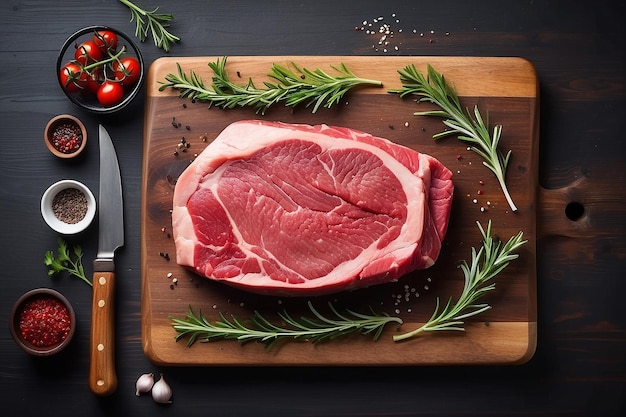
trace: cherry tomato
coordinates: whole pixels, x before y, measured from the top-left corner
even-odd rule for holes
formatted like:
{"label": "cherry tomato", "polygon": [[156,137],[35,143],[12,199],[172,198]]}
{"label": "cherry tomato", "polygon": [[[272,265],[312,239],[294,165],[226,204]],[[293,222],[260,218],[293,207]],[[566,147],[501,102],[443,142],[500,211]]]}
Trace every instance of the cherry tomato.
{"label": "cherry tomato", "polygon": [[78,46],[75,52],[74,56],[76,61],[83,65],[87,65],[90,63],[96,62],[102,60],[103,55],[102,52],[96,45],[93,41],[85,41]]}
{"label": "cherry tomato", "polygon": [[100,87],[97,93],[98,102],[104,106],[111,106],[116,104],[122,101],[124,94],[123,88],[120,83],[108,80],[107,79]]}
{"label": "cherry tomato", "polygon": [[113,64],[115,79],[125,86],[133,85],[137,82],[140,76],[141,70],[139,62],[136,58],[132,57],[124,57],[120,61]]}
{"label": "cherry tomato", "polygon": [[103,71],[102,67],[98,67],[90,71],[87,77],[86,84],[86,89],[93,94],[96,95],[101,85],[104,80]]}
{"label": "cherry tomato", "polygon": [[108,50],[112,52],[116,50],[118,43],[118,37],[114,32],[110,31],[99,31],[94,34],[93,41],[104,55]]}
{"label": "cherry tomato", "polygon": [[75,92],[84,89],[87,83],[87,74],[82,70],[81,66],[74,62],[69,62],[62,67],[60,71],[59,78],[64,89],[69,92]]}

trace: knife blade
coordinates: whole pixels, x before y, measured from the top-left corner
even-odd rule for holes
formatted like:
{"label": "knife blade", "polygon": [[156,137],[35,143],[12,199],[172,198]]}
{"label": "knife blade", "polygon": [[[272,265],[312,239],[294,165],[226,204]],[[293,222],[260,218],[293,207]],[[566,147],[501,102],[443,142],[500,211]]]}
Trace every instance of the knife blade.
{"label": "knife blade", "polygon": [[112,394],[117,389],[117,378],[115,366],[114,307],[115,281],[116,276],[114,259],[116,250],[124,244],[123,204],[122,195],[121,178],[118,160],[111,138],[103,126],[99,124],[100,174],[98,205],[99,226],[98,235],[98,250],[96,258],[93,263],[93,281],[92,314],[90,345],[89,389],[95,394],[101,396]]}

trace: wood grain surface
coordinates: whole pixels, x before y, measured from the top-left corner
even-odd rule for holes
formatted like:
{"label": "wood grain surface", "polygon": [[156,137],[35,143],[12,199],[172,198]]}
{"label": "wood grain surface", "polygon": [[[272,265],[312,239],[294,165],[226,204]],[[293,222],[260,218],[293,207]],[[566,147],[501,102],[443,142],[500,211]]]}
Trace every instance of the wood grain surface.
{"label": "wood grain surface", "polygon": [[[264,79],[272,63],[287,65],[291,62],[310,69],[320,68],[332,72],[329,66],[344,63],[359,76],[382,81],[384,88],[364,88],[348,95],[339,106],[312,114],[309,109],[272,108],[263,116],[250,109],[221,110],[178,98],[175,90],[157,90],[166,74],[176,72],[176,62],[187,72],[192,70],[209,83],[212,74],[207,65],[216,57],[173,57],[156,60],[149,69],[144,135],[142,230],[142,339],[146,355],[156,363],[170,365],[254,364],[305,365],[496,364],[520,364],[532,357],[536,344],[536,241],[538,118],[538,85],[533,64],[520,58],[392,57],[374,60],[370,57],[229,57],[227,63],[231,79],[244,84],[249,76],[256,82]],[[250,294],[199,277],[176,264],[174,243],[171,237],[171,201],[176,179],[193,158],[231,122],[257,118],[294,123],[325,124],[349,127],[380,136],[438,158],[454,172],[455,194],[449,229],[439,260],[433,268],[408,274],[397,282],[325,297],[288,299]],[[400,329],[389,325],[377,343],[364,335],[323,344],[289,343],[269,353],[262,345],[254,343],[241,346],[233,341],[200,343],[187,347],[184,340],[176,344],[170,316],[183,318],[190,305],[214,321],[221,313],[242,318],[250,317],[255,310],[271,318],[284,308],[296,316],[307,315],[309,299],[319,309],[331,301],[337,306],[364,312],[370,305],[377,310],[401,317],[404,322]],[[519,212],[510,210],[494,177],[478,156],[467,150],[465,144],[452,137],[436,142],[431,137],[445,128],[439,118],[415,117],[412,112],[433,107],[389,94],[387,90],[401,87],[396,70],[413,63],[423,72],[429,63],[455,85],[464,105],[472,107],[476,104],[491,123],[504,126],[500,149],[513,152],[506,179]],[[472,246],[479,247],[481,239],[477,221],[485,227],[491,219],[494,233],[506,240],[521,230],[528,242],[520,251],[520,258],[497,278],[497,289],[485,299],[494,307],[491,311],[469,321],[466,333],[427,335],[402,343],[392,342],[391,335],[417,328],[433,311],[437,297],[444,301],[460,294],[464,278],[457,266],[462,259],[470,260]],[[183,137],[192,146],[175,157],[174,150]]]}
{"label": "wood grain surface", "polygon": [[[462,416],[587,416],[620,417],[626,415],[626,279],[626,171],[623,123],[626,112],[626,2],[607,0],[587,2],[533,0],[504,2],[500,0],[423,2],[401,0],[317,1],[256,0],[222,1],[136,1],[143,6],[174,15],[170,30],[182,39],[167,53],[155,46],[150,38],[138,44],[148,67],[163,57],[208,57],[196,66],[209,76],[207,60],[223,56],[367,56],[375,65],[388,58],[419,62],[422,57],[523,57],[533,64],[540,87],[538,163],[538,195],[536,201],[536,352],[529,361],[519,366],[274,366],[167,366],[151,361],[144,352],[142,326],[142,232],[143,146],[147,93],[154,86],[147,83],[129,107],[116,115],[100,116],[80,110],[66,98],[56,81],[55,59],[66,37],[85,26],[105,24],[133,35],[136,26],[127,7],[118,1],[15,0],[0,2],[0,122],[0,252],[3,256],[0,307],[6,323],[0,330],[0,405],[2,416],[101,417],[135,415],[180,417],[229,416],[235,417]],[[117,390],[108,397],[95,397],[88,387],[92,288],[67,274],[49,277],[41,259],[46,251],[56,249],[58,235],[41,219],[40,199],[47,186],[60,179],[75,178],[97,192],[99,171],[97,131],[102,123],[113,139],[118,154],[124,193],[125,246],[116,254],[115,343]],[[31,358],[13,342],[6,320],[15,301],[29,289],[48,286],[64,293],[75,309],[77,326],[73,341],[60,356]],[[47,121],[59,114],[72,114],[82,120],[90,136],[82,158],[64,162],[49,153],[41,138]],[[145,372],[162,373],[174,391],[173,404],[156,404],[149,395],[135,396],[135,381]],[[397,130],[408,120],[416,141],[427,143],[442,121],[414,119],[407,113],[418,106],[404,102]],[[83,234],[66,237],[68,244],[82,246],[86,275],[91,277],[99,232],[96,222]],[[359,30],[363,22],[379,18],[395,32],[387,51],[378,46],[381,35]],[[500,299],[516,289],[502,278],[492,294],[493,315],[504,312]],[[474,332],[499,331],[503,322],[521,319],[492,317],[494,326],[472,321],[464,338]],[[183,118],[182,101],[166,93],[168,118],[174,113]],[[479,97],[464,96],[465,103],[494,106],[485,90]],[[433,285],[422,305],[425,313],[441,290]],[[173,345],[183,354],[206,350],[208,346]],[[258,347],[224,343],[234,354]],[[341,113],[358,114],[352,97]],[[459,146],[453,137],[437,146]],[[163,338],[169,343],[173,334],[164,326]],[[428,337],[410,344],[418,350]],[[380,134],[393,134],[381,122]],[[282,353],[278,350],[265,356],[272,360]],[[304,119],[308,112],[299,109],[297,117]],[[468,245],[457,256],[467,258]],[[163,295],[178,298],[176,289]],[[380,94],[364,89],[357,94]],[[500,193],[490,184],[494,197]]]}

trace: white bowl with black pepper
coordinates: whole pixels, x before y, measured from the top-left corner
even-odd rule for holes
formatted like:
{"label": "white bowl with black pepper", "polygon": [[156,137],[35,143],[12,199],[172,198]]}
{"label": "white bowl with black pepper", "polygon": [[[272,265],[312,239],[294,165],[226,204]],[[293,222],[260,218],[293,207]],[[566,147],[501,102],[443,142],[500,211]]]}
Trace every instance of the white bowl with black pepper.
{"label": "white bowl with black pepper", "polygon": [[67,179],[56,182],[51,185],[44,193],[41,200],[41,212],[44,219],[49,226],[58,233],[65,235],[71,235],[79,233],[85,230],[92,222],[96,213],[96,201],[94,196],[90,189],[79,181]]}

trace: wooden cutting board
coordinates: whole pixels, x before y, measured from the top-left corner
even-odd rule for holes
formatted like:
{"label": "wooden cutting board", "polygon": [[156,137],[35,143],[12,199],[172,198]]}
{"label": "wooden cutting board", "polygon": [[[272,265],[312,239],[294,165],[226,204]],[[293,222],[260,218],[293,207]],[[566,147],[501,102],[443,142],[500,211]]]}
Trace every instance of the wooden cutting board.
{"label": "wooden cutting board", "polygon": [[[273,63],[284,65],[294,62],[303,67],[333,72],[331,65],[345,64],[358,76],[383,81],[384,88],[367,88],[352,92],[337,106],[312,113],[310,109],[275,107],[262,116],[249,109],[224,110],[178,98],[176,90],[157,91],[166,74],[175,73],[178,62],[186,73],[193,69],[209,86],[212,74],[207,64],[218,57],[171,57],[158,59],[151,65],[147,79],[143,172],[142,235],[142,337],[145,354],[155,363],[166,365],[325,365],[520,364],[533,356],[536,344],[536,220],[538,181],[538,81],[532,64],[520,58],[433,57],[273,56],[269,57],[229,57],[226,65],[232,80],[242,84],[250,77],[260,86]],[[175,180],[197,154],[231,122],[256,118],[294,123],[341,125],[377,135],[436,157],[454,172],[455,194],[448,233],[439,260],[432,268],[407,275],[395,283],[330,296],[310,298],[273,297],[250,294],[199,277],[176,264],[170,213]],[[356,335],[320,344],[287,342],[269,351],[260,343],[240,344],[234,341],[197,342],[189,348],[184,341],[176,342],[170,317],[184,318],[190,306],[214,321],[221,314],[246,319],[256,310],[270,317],[284,309],[294,316],[309,315],[307,300],[322,310],[330,300],[334,305],[364,312],[369,308],[402,318],[402,327],[388,326],[378,342],[368,336]],[[413,112],[433,108],[386,92],[401,86],[397,70],[411,63],[424,73],[428,63],[453,83],[464,105],[471,107],[477,104],[491,125],[502,124],[501,150],[513,150],[506,181],[519,210],[515,214],[509,208],[493,174],[483,165],[481,159],[453,136],[436,142],[431,137],[445,128],[440,118],[414,116]],[[491,219],[494,232],[504,240],[522,231],[528,242],[519,252],[520,257],[495,279],[496,289],[483,299],[494,308],[466,322],[466,331],[428,334],[400,343],[392,341],[392,335],[417,328],[432,315],[438,297],[444,302],[461,294],[464,276],[458,266],[461,260],[470,260],[472,246],[479,248],[482,242],[477,220],[485,227]],[[186,152],[173,153],[183,138],[190,146]]]}

